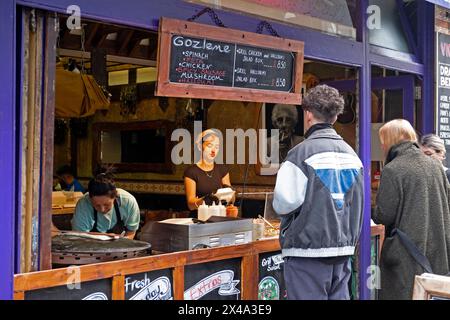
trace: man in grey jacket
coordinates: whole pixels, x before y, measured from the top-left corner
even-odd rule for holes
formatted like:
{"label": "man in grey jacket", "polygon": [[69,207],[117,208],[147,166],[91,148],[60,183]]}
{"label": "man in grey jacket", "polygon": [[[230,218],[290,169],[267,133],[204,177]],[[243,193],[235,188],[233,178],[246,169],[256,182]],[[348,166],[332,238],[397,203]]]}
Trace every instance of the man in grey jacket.
{"label": "man in grey jacket", "polygon": [[280,242],[284,259],[284,273],[288,298],[294,300],[338,300],[349,299],[348,283],[351,273],[350,258],[354,253],[361,229],[363,210],[363,166],[355,152],[336,132],[332,126],[344,107],[344,100],[337,90],[325,85],[319,85],[308,92],[303,101],[303,106],[306,132],[304,141],[290,150],[285,161],[278,172],[274,194],[273,207],[282,218],[280,236]]}

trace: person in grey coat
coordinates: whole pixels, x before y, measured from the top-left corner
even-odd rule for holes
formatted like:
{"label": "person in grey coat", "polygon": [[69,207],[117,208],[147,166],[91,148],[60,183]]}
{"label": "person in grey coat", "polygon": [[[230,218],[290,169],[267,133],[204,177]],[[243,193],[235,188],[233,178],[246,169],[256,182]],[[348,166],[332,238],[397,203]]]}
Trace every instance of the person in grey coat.
{"label": "person in grey coat", "polygon": [[[381,271],[381,289],[379,298],[383,300],[411,300],[415,276],[424,273],[424,268],[417,262],[406,248],[400,238],[398,230],[405,234],[415,245],[420,253],[428,259],[434,273],[444,275],[449,272],[450,244],[450,220],[447,179],[441,164],[434,159],[423,154],[419,147],[414,129],[408,121],[401,119],[390,121],[380,128],[379,135],[383,151],[386,157],[385,166],[381,174],[380,184],[372,217],[375,223],[382,224],[386,226],[386,237],[382,248],[380,265]],[[395,228],[396,232],[392,233]]]}

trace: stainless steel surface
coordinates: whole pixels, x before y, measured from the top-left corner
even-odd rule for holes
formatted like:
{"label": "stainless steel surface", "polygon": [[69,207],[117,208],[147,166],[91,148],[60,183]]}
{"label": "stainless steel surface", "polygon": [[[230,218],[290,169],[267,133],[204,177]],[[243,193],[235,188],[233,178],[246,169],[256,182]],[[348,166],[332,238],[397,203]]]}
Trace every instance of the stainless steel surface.
{"label": "stainless steel surface", "polygon": [[171,224],[159,222],[148,222],[142,229],[139,239],[152,243],[152,249],[157,251],[168,252],[191,250],[195,247],[203,247],[201,246],[215,247],[248,243],[252,241],[252,236],[253,224],[251,219],[244,219],[225,217],[219,217],[213,216],[203,224],[193,224],[185,225]]}

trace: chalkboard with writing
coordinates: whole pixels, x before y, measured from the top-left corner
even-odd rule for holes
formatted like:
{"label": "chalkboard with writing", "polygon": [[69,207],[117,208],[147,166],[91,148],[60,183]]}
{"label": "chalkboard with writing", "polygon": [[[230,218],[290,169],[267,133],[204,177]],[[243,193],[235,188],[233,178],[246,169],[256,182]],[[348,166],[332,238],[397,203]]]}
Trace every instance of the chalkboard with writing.
{"label": "chalkboard with writing", "polygon": [[158,82],[156,88],[156,95],[228,100],[264,102],[272,103],[301,104],[301,88],[303,69],[304,46],[303,42],[223,28],[209,26],[166,18],[162,18],[160,25],[160,37],[158,59]]}
{"label": "chalkboard with writing", "polygon": [[285,52],[279,50],[255,47],[196,38],[173,34],[171,43],[170,74],[170,82],[205,85],[247,88],[289,92],[293,89],[292,85],[294,61],[294,55],[290,52]]}
{"label": "chalkboard with writing", "polygon": [[163,269],[165,270],[160,270],[125,276],[125,300],[173,300],[173,284],[172,269]]}
{"label": "chalkboard with writing", "polygon": [[195,84],[206,85],[232,86],[233,82],[233,74],[234,46],[218,41],[208,41],[205,39],[198,39],[191,37],[184,37],[180,35],[173,35],[171,43],[170,74],[170,82]]}
{"label": "chalkboard with writing", "polygon": [[287,296],[283,273],[284,261],[281,255],[281,251],[274,252],[264,253],[259,255],[259,269],[258,292],[258,300],[286,300]]}
{"label": "chalkboard with writing", "polygon": [[184,300],[240,300],[241,291],[241,259],[227,259],[229,260],[224,260],[201,264],[189,265],[185,267],[185,285]]}
{"label": "chalkboard with writing", "polygon": [[[438,69],[436,74],[437,92],[436,103],[437,107],[436,114],[436,121],[437,135],[444,140],[447,153],[450,153],[450,36],[444,34],[438,33],[437,66]],[[445,166],[450,167],[450,157],[447,157]]]}
{"label": "chalkboard with writing", "polygon": [[79,283],[73,283],[71,282],[66,285],[35,290],[25,292],[25,300],[111,300],[112,284],[112,279],[101,279],[103,280],[98,280]]}

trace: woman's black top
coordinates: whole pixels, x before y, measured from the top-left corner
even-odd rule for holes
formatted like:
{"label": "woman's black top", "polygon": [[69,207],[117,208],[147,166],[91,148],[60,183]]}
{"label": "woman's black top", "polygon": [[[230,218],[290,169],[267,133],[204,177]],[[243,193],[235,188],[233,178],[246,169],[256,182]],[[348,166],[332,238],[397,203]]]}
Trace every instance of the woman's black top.
{"label": "woman's black top", "polygon": [[[188,177],[196,182],[196,196],[200,198],[212,193],[216,193],[218,189],[222,188],[222,178],[226,176],[229,172],[227,165],[215,164],[213,170],[209,171],[204,171],[194,164],[186,169],[184,173],[184,177]],[[207,200],[204,204],[212,205],[212,202]]]}

